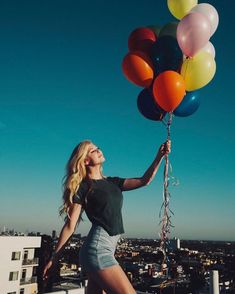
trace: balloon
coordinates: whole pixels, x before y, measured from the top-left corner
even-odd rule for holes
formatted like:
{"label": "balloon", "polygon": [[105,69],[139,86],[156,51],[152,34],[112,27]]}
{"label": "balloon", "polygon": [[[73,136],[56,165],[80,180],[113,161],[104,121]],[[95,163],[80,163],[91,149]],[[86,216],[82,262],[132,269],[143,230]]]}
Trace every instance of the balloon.
{"label": "balloon", "polygon": [[157,25],[150,25],[148,26],[146,27],[150,29],[155,33],[155,34],[158,38],[159,34],[159,33],[161,29],[161,27]]}
{"label": "balloon", "polygon": [[153,71],[153,67],[151,62],[146,56],[146,55],[141,52],[129,52],[124,58],[122,63],[122,67],[124,74],[128,80],[139,86],[145,87],[149,87],[151,85],[153,78],[154,73]]}
{"label": "balloon", "polygon": [[151,120],[158,121],[162,120],[166,113],[166,112],[159,107],[155,102],[151,91],[151,90],[147,88],[143,90],[142,90],[138,96],[137,103],[138,108],[141,114],[146,118]]}
{"label": "balloon", "polygon": [[153,63],[155,71],[156,76],[157,75],[162,72],[168,70],[175,70],[175,71],[179,70],[182,64],[183,59],[183,55],[181,49],[180,49],[177,41],[174,37],[170,36],[162,36],[155,42],[152,48],[151,58],[152,58]]}
{"label": "balloon", "polygon": [[216,71],[216,64],[214,59],[210,53],[202,51],[200,51],[197,55],[192,58],[189,58],[184,61],[181,70],[181,74],[183,77],[185,81],[186,85],[186,90],[188,91],[192,91],[201,88],[209,83],[212,79],[213,78]]}
{"label": "balloon", "polygon": [[177,108],[173,112],[175,116],[184,117],[192,115],[199,107],[200,103],[199,95],[198,91],[193,91],[195,92],[187,92],[182,101]]}
{"label": "balloon", "polygon": [[205,46],[209,40],[210,36],[210,24],[207,18],[203,15],[195,12],[196,13],[191,13],[185,16],[180,22],[177,28],[177,39],[180,47],[185,55],[191,57],[193,56]]}
{"label": "balloon", "polygon": [[149,28],[137,28],[131,33],[128,39],[128,47],[130,51],[142,51],[146,53],[149,53],[149,49],[150,51],[152,45],[156,40],[156,36],[154,32]]}
{"label": "balloon", "polygon": [[169,23],[168,23],[160,30],[159,37],[164,36],[171,36],[175,38],[176,38],[176,34],[178,23],[179,22],[171,22]]}
{"label": "balloon", "polygon": [[[215,53],[216,55],[215,49],[212,43],[209,41],[199,52],[203,51],[207,52],[212,55],[213,58],[215,58]],[[183,55],[183,60],[186,60],[187,58],[187,56],[185,55]]]}
{"label": "balloon", "polygon": [[215,57],[215,49],[212,43],[210,41],[200,50],[203,51],[210,53],[213,57],[214,59]]}
{"label": "balloon", "polygon": [[181,19],[186,15],[187,15],[192,8],[196,5],[197,5],[198,1],[196,0],[167,0],[167,4],[170,11],[172,15],[176,17],[177,19]]}
{"label": "balloon", "polygon": [[197,12],[202,14],[205,16],[206,16],[210,23],[211,27],[211,32],[210,36],[212,36],[216,30],[218,26],[219,20],[219,18],[217,10],[211,5],[207,3],[202,3],[193,7],[191,11],[189,12]]}
{"label": "balloon", "polygon": [[166,71],[162,73],[155,79],[155,80],[153,84],[153,92],[154,98],[157,104],[163,109],[168,112],[172,111],[179,105],[183,98],[185,94],[185,84],[184,80],[182,76],[176,72],[172,71]]}

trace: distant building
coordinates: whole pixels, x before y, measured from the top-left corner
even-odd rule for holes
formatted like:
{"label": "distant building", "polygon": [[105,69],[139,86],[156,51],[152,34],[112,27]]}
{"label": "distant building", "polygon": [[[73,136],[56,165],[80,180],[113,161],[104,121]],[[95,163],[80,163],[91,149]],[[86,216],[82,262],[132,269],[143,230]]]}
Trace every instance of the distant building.
{"label": "distant building", "polygon": [[36,294],[38,290],[37,287],[37,279],[34,275],[35,269],[38,265],[38,259],[34,257],[35,248],[40,248],[41,244],[41,237],[11,236],[0,236],[0,294]]}
{"label": "distant building", "polygon": [[152,265],[148,265],[148,275],[151,276],[152,276],[153,272],[153,268]]}
{"label": "distant building", "polygon": [[169,242],[170,250],[174,250],[173,251],[181,249],[180,248],[180,239],[178,238],[173,238],[175,239],[171,239]]}
{"label": "distant building", "polygon": [[57,235],[56,230],[53,230],[52,233],[52,239],[56,239],[57,237]]}

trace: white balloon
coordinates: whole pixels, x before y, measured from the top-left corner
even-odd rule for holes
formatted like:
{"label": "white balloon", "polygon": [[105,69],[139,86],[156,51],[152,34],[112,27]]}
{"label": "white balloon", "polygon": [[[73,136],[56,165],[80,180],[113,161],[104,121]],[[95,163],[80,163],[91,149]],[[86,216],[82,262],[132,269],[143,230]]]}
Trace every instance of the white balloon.
{"label": "white balloon", "polygon": [[218,27],[219,19],[218,13],[216,9],[211,5],[207,3],[200,3],[192,8],[190,12],[197,12],[202,14],[207,17],[211,25],[211,36],[213,35],[217,28]]}
{"label": "white balloon", "polygon": [[205,51],[209,53],[213,56],[214,59],[215,57],[215,49],[212,43],[209,41],[202,49],[202,51]]}

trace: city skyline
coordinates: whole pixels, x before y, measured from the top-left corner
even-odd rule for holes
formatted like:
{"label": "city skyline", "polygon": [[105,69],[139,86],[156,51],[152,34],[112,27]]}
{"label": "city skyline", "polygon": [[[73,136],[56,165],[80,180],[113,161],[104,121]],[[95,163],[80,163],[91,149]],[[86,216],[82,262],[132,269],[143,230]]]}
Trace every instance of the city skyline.
{"label": "city skyline", "polygon": [[[52,240],[58,240],[60,231],[52,230],[50,233],[48,229],[47,233],[40,231],[30,231],[26,230],[22,231],[18,231],[13,228],[10,229],[4,226],[2,230],[2,228],[0,228],[0,237],[33,237],[39,237],[48,236],[52,237]],[[228,240],[202,239],[182,239],[175,237],[171,237],[169,242],[177,242],[180,244],[181,241],[198,242],[209,242],[216,243],[216,242],[229,245],[234,243],[235,241]],[[138,240],[160,242],[160,237],[145,237],[141,236],[137,237],[137,236],[133,237],[125,236],[125,234],[121,235],[120,240]],[[75,231],[73,235],[74,238],[78,238],[82,239],[87,237],[89,230],[86,229],[85,234],[81,234],[81,231]]]}
{"label": "city skyline", "polygon": [[[137,96],[142,89],[125,80],[121,67],[122,59],[128,51],[127,44],[128,36],[135,28],[150,25],[162,26],[169,22],[176,21],[168,9],[165,1],[149,1],[148,5],[129,0],[124,3],[99,2],[57,1],[55,6],[53,1],[41,2],[25,0],[19,1],[0,1],[0,35],[2,40],[0,59],[0,104],[0,153],[1,175],[0,193],[1,197],[0,220],[0,228],[6,227],[20,231],[37,231],[49,234],[54,228],[58,234],[64,222],[58,215],[62,194],[61,186],[65,165],[74,147],[83,139],[90,139],[103,150],[106,160],[104,164],[104,174],[108,176],[137,177],[143,174],[154,158],[160,145],[166,138],[166,129],[162,123],[148,120],[140,114],[136,105]],[[170,157],[174,176],[179,179],[179,186],[170,186],[171,198],[170,207],[174,213],[171,237],[196,240],[220,240],[235,241],[234,226],[234,169],[235,159],[233,148],[235,141],[233,116],[235,107],[233,96],[233,66],[234,36],[231,25],[232,13],[235,4],[230,0],[225,4],[218,0],[204,2],[214,5],[219,14],[220,20],[218,28],[211,40],[215,48],[217,69],[214,79],[205,87],[200,89],[201,105],[196,113],[186,118],[174,117],[171,128],[172,150]],[[148,186],[124,193],[123,215],[125,232],[126,237],[160,238],[159,213],[162,202],[163,176],[163,162],[153,182]],[[85,216],[85,221],[80,224],[76,232],[86,235],[90,226],[89,222]]]}

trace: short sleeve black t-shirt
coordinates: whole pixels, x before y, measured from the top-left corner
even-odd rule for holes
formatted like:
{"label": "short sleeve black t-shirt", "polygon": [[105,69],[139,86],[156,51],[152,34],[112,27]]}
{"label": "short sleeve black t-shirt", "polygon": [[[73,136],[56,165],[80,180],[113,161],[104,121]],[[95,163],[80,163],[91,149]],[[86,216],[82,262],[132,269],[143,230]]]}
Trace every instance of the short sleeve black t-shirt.
{"label": "short sleeve black t-shirt", "polygon": [[123,199],[122,191],[123,189],[124,178],[114,177],[108,177],[103,179],[95,180],[91,180],[90,184],[86,181],[82,181],[77,192],[74,196],[73,202],[77,203],[82,205],[90,221],[95,224],[100,225],[107,231],[110,236],[124,233],[123,223],[121,209],[122,209]]}

